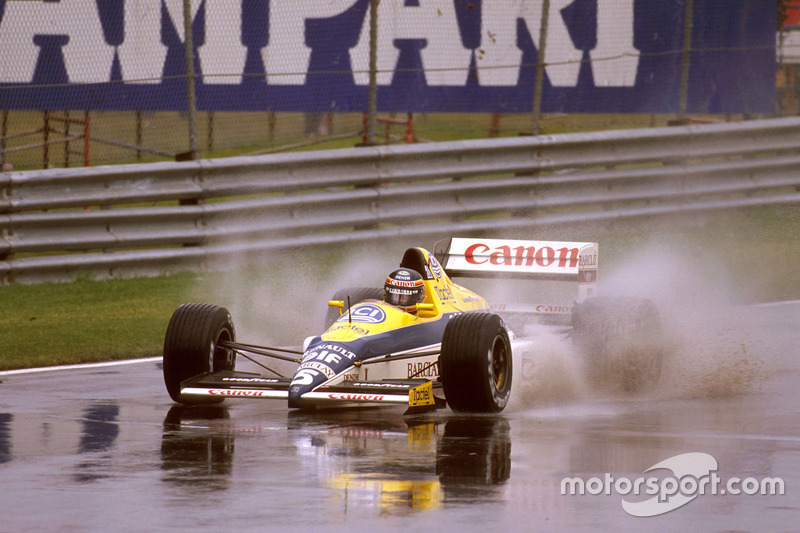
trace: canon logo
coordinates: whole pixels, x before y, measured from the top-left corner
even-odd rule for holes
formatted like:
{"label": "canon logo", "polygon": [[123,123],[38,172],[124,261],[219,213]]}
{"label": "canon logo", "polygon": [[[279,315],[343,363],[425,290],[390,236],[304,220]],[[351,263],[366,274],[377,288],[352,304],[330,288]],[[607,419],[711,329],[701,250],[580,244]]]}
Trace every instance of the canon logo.
{"label": "canon logo", "polygon": [[550,305],[544,305],[540,304],[536,306],[536,312],[545,313],[569,313],[572,311],[571,307],[566,306]]}
{"label": "canon logo", "polygon": [[382,401],[385,397],[382,395],[360,394],[331,393],[327,396],[331,399],[338,400],[370,401]]}
{"label": "canon logo", "polygon": [[236,390],[216,389],[212,389],[208,391],[210,395],[234,396],[243,397],[259,397],[265,395],[264,391],[252,390]]}
{"label": "canon logo", "polygon": [[540,266],[547,267],[557,262],[557,267],[564,268],[577,266],[579,258],[579,251],[577,247],[572,248],[562,247],[557,250],[548,246],[541,247],[537,249],[532,246],[518,246],[514,247],[502,245],[492,249],[487,245],[482,243],[476,243],[469,246],[465,252],[465,260],[469,263],[475,265],[487,263],[494,265],[517,266],[531,266],[535,263]]}
{"label": "canon logo", "polygon": [[387,279],[387,283],[397,287],[414,288],[422,285],[423,284],[422,280],[406,281],[394,279]]}

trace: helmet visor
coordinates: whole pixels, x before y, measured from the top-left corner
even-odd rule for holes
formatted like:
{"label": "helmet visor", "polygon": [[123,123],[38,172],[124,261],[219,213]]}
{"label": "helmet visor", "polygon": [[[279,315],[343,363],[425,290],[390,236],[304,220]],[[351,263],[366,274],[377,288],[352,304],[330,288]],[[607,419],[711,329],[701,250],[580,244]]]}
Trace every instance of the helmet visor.
{"label": "helmet visor", "polygon": [[414,289],[391,287],[386,287],[385,292],[385,301],[390,304],[401,307],[409,307],[414,305],[419,302],[420,291],[418,289]]}

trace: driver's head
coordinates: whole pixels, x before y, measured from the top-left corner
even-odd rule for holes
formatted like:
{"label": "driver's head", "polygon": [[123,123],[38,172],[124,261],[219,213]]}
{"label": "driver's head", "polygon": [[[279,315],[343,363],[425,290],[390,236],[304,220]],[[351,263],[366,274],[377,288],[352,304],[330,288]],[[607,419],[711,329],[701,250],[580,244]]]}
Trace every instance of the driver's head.
{"label": "driver's head", "polygon": [[401,308],[405,311],[411,312],[416,310],[416,305],[424,300],[424,285],[422,277],[418,272],[412,269],[404,268],[400,268],[390,273],[386,279],[384,287],[385,293],[384,299],[388,303]]}

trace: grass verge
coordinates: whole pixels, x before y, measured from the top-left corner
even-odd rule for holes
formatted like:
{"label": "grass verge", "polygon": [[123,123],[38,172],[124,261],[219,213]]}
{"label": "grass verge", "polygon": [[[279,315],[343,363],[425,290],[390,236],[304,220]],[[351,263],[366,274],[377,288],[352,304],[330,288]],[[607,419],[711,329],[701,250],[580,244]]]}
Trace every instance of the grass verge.
{"label": "grass verge", "polygon": [[191,299],[197,287],[197,275],[184,273],[166,277],[99,281],[83,280],[70,283],[48,283],[33,285],[12,285],[0,287],[0,368],[5,369],[34,367],[156,355],[160,352],[160,343],[169,318],[177,305],[187,299]]}

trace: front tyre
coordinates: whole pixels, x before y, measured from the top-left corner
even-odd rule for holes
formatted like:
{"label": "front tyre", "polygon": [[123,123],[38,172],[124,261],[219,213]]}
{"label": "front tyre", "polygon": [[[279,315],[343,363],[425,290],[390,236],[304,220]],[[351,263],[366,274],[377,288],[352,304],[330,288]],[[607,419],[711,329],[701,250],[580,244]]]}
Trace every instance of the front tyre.
{"label": "front tyre", "polygon": [[497,413],[504,409],[509,400],[512,382],[512,356],[510,340],[504,322],[499,316],[489,313],[466,313],[454,316],[447,325],[444,332],[439,360],[440,376],[446,400],[453,411],[475,413]]}
{"label": "front tyre", "polygon": [[177,402],[181,402],[180,387],[181,382],[202,373],[235,369],[235,353],[231,350],[219,347],[220,341],[235,341],[235,332],[231,316],[227,309],[215,305],[196,303],[187,303],[178,307],[173,314],[166,331],[163,355],[163,371],[165,384],[170,397]]}

